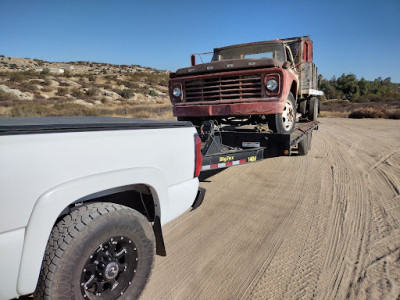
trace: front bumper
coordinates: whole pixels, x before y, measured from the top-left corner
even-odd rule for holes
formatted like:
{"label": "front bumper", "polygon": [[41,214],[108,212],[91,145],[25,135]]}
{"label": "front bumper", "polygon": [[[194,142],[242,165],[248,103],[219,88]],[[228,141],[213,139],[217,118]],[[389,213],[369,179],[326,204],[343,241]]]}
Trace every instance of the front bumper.
{"label": "front bumper", "polygon": [[253,102],[227,103],[209,104],[211,103],[192,103],[188,104],[176,105],[173,108],[174,116],[181,117],[209,117],[214,116],[223,117],[238,116],[261,115],[275,114],[282,113],[284,105],[284,102],[277,99],[278,100],[273,100]]}

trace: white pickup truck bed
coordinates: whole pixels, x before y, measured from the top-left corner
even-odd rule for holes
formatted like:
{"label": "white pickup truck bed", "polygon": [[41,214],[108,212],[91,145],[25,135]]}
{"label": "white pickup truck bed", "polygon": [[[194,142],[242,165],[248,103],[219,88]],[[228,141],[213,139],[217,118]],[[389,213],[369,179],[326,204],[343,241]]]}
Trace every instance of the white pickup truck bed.
{"label": "white pickup truck bed", "polygon": [[0,265],[8,272],[0,272],[0,300],[31,293],[35,290],[49,237],[55,224],[64,216],[69,214],[79,207],[88,203],[99,202],[114,203],[137,210],[144,215],[156,234],[156,240],[162,242],[162,237],[160,226],[175,218],[190,208],[196,197],[198,190],[198,179],[193,175],[195,171],[195,130],[189,122],[169,122],[112,118],[82,117],[64,118],[0,118],[0,252]]}

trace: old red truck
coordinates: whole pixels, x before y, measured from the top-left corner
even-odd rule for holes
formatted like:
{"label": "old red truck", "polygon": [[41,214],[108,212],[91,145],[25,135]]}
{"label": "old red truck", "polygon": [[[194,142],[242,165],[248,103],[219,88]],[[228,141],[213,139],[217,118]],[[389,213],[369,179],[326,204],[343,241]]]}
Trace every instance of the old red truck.
{"label": "old red truck", "polygon": [[318,90],[318,81],[317,68],[313,62],[313,43],[308,35],[291,38],[235,45],[214,49],[211,62],[196,65],[195,61],[196,55],[191,56],[191,67],[179,69],[170,75],[169,89],[174,115],[180,120],[190,121],[195,125],[200,125],[205,121],[213,120],[218,123],[231,124],[267,124],[271,132],[289,134],[293,132],[297,120],[303,120],[316,121],[319,110],[319,98],[323,93]]}

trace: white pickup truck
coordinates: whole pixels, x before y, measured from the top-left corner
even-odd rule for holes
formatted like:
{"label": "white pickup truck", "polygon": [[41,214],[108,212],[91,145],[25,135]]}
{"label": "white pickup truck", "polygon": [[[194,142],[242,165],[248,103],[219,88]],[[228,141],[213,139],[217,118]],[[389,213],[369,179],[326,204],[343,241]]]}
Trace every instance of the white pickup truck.
{"label": "white pickup truck", "polygon": [[166,255],[161,226],[193,207],[200,205],[205,191],[199,187],[197,177],[201,168],[201,142],[192,124],[187,122],[168,122],[113,118],[80,117],[62,118],[0,118],[0,299],[7,299],[33,293],[36,299],[117,299],[136,299],[142,291],[150,275],[155,254]]}

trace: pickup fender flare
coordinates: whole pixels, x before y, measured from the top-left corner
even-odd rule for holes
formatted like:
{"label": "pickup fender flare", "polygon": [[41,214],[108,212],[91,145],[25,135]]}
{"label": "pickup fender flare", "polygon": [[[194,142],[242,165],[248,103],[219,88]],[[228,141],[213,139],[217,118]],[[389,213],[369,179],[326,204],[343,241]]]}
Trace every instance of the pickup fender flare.
{"label": "pickup fender flare", "polygon": [[39,197],[35,204],[26,228],[24,242],[19,271],[17,286],[17,292],[21,295],[32,293],[36,287],[46,246],[53,226],[61,212],[69,205],[86,196],[109,189],[135,184],[143,184],[149,187],[151,191],[155,205],[155,212],[156,216],[161,217],[161,203],[168,203],[168,186],[163,174],[159,169],[153,168],[132,168],[92,175],[85,177],[76,179],[56,186],[48,190]]}

